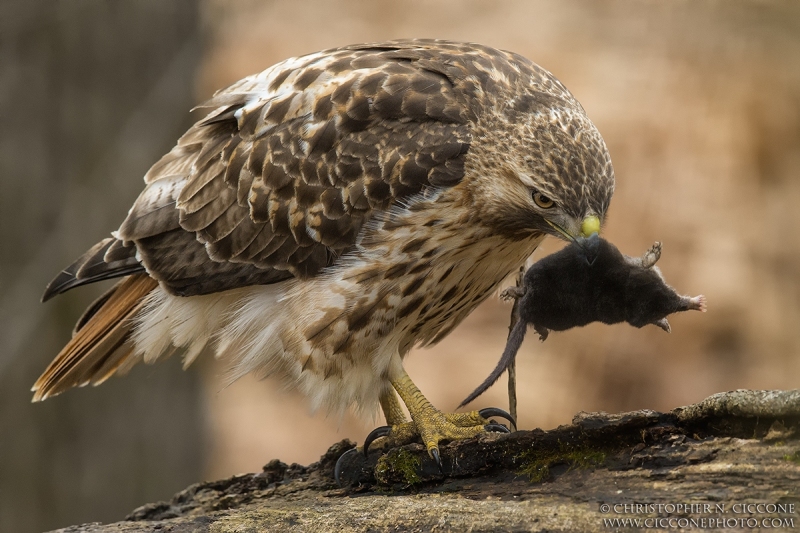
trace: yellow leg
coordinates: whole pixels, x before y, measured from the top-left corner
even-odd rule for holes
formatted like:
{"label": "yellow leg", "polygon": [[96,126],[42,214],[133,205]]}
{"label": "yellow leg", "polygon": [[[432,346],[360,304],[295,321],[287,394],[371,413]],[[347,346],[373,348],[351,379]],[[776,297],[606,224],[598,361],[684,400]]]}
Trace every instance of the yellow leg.
{"label": "yellow leg", "polygon": [[[492,408],[466,413],[443,413],[435,408],[423,395],[403,369],[398,358],[394,371],[394,376],[390,381],[395,390],[408,409],[413,421],[408,422],[395,393],[388,388],[378,397],[388,425],[377,428],[368,435],[360,452],[368,453],[372,442],[378,440],[381,448],[400,446],[415,441],[418,435],[425,445],[429,456],[435,460],[442,472],[444,471],[437,443],[443,440],[459,440],[471,438],[487,431],[496,431],[509,432],[505,426],[490,423],[486,417],[497,416],[508,419],[513,425],[513,418],[504,411]],[[347,458],[359,452],[354,448],[340,455],[333,472],[338,485],[343,486],[340,477],[348,462]]]}
{"label": "yellow leg", "polygon": [[387,424],[391,426],[394,426],[407,423],[407,419],[405,414],[395,392],[388,388],[380,397],[380,402]]}
{"label": "yellow leg", "polygon": [[390,437],[395,443],[401,443],[413,440],[416,435],[420,436],[427,449],[430,456],[438,461],[438,443],[442,440],[458,440],[471,438],[485,432],[484,426],[489,422],[477,411],[466,413],[455,413],[449,414],[443,413],[434,407],[423,395],[403,369],[400,374],[391,382],[397,392],[411,414],[412,422],[392,426]]}

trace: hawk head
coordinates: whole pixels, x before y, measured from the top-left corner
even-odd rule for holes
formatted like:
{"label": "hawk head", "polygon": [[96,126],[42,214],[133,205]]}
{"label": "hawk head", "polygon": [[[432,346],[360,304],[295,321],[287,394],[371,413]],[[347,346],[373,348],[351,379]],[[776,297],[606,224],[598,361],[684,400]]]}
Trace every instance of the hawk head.
{"label": "hawk head", "polygon": [[523,114],[513,114],[500,126],[485,130],[486,135],[475,135],[480,141],[472,145],[480,155],[471,161],[478,162],[476,172],[495,177],[489,180],[476,180],[475,208],[484,222],[492,225],[496,231],[515,239],[525,238],[533,233],[548,234],[570,241],[580,236],[587,236],[600,232],[614,189],[614,172],[606,145],[596,128],[579,106],[565,105]]}

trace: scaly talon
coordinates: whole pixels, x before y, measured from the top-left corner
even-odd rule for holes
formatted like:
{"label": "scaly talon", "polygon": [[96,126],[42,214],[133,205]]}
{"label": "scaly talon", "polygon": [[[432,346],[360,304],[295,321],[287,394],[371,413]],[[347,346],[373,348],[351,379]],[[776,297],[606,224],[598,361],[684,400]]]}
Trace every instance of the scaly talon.
{"label": "scaly talon", "polygon": [[485,408],[478,411],[478,414],[485,419],[489,420],[488,419],[494,416],[506,419],[516,430],[516,422],[512,416],[507,412],[501,409],[497,408]]}
{"label": "scaly talon", "polygon": [[[511,432],[507,427],[490,421],[491,416],[505,419],[516,428],[516,422],[510,414],[498,408],[490,408],[464,413],[443,413],[432,406],[402,369],[399,377],[390,381],[412,416],[412,422],[406,422],[398,401],[394,394],[384,393],[381,397],[381,404],[389,425],[379,427],[370,432],[364,441],[363,452],[366,457],[373,442],[382,437],[387,437],[386,445],[392,447],[401,446],[421,439],[429,455],[442,470],[441,453],[438,446],[441,441],[463,440],[488,432]],[[341,471],[342,457],[336,467],[337,481]]]}
{"label": "scaly talon", "polygon": [[[438,450],[439,442],[445,440],[461,440],[471,438],[485,432],[484,426],[490,422],[477,411],[466,413],[456,413],[446,414],[438,410],[426,399],[401,367],[398,377],[390,381],[400,397],[408,408],[413,422],[393,426],[389,437],[392,444],[403,444],[410,441],[419,436],[428,451],[429,455],[434,458],[434,450]],[[489,412],[493,414],[501,414],[494,411]]]}
{"label": "scaly talon", "polygon": [[438,448],[433,448],[429,450],[429,454],[430,454],[437,464],[438,468],[440,472],[443,472],[442,463],[440,455]]}
{"label": "scaly talon", "polygon": [[341,479],[341,474],[343,469],[344,459],[347,455],[354,453],[358,453],[357,448],[352,448],[341,455],[337,461],[334,471],[334,477],[338,487],[342,487]]}
{"label": "scaly talon", "polygon": [[448,422],[458,427],[470,427],[485,424],[487,420],[477,411],[473,411],[465,413],[441,413]]}
{"label": "scaly talon", "polygon": [[369,447],[372,442],[379,438],[384,437],[390,435],[392,430],[391,426],[382,426],[373,430],[366,438],[363,447],[363,452],[365,456],[368,456]]}

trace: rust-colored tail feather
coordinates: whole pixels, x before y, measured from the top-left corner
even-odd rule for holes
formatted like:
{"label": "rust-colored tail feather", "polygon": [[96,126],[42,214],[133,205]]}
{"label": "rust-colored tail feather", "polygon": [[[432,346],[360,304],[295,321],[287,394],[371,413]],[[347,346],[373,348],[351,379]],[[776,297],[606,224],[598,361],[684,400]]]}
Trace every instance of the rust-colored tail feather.
{"label": "rust-colored tail feather", "polygon": [[83,386],[89,383],[97,385],[112,375],[128,358],[133,352],[132,347],[125,343],[132,326],[131,320],[144,304],[145,297],[157,286],[157,282],[145,274],[136,274],[125,278],[89,308],[90,312],[84,315],[76,328],[73,337],[61,351],[35,383],[32,389],[34,393],[33,401],[40,401],[76,386]]}

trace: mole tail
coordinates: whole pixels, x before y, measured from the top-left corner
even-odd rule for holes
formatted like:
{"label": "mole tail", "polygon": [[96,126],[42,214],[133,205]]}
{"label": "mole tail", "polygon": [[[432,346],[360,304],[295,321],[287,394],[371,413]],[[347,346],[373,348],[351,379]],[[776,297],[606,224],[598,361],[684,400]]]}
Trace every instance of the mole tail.
{"label": "mole tail", "polygon": [[495,383],[515,358],[518,351],[524,339],[528,324],[520,319],[509,335],[505,349],[496,367],[480,386],[478,386],[458,407],[462,407],[474,400]]}

